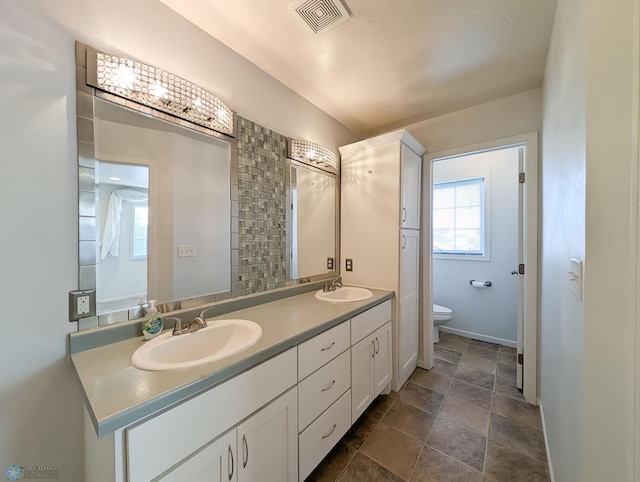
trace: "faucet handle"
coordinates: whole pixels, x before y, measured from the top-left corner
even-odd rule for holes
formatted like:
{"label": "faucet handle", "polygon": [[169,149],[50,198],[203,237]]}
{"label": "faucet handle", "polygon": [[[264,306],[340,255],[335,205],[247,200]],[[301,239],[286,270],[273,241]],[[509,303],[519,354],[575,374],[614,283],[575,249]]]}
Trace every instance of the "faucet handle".
{"label": "faucet handle", "polygon": [[166,320],[174,320],[175,324],[174,325],[173,331],[173,335],[179,335],[185,332],[188,328],[188,323],[177,317],[169,317],[171,318],[166,318]]}

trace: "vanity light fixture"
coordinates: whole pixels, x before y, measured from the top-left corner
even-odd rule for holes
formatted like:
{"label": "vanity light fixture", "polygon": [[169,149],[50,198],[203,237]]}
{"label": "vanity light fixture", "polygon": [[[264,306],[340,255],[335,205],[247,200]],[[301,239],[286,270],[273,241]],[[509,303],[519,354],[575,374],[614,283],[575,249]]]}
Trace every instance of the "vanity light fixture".
{"label": "vanity light fixture", "polygon": [[87,83],[98,89],[183,119],[227,135],[234,136],[234,112],[218,98],[195,84],[164,70],[128,58],[104,53],[87,48]]}
{"label": "vanity light fixture", "polygon": [[289,157],[298,161],[315,166],[333,173],[337,173],[337,157],[332,151],[320,145],[307,141],[294,139],[290,139],[289,150]]}

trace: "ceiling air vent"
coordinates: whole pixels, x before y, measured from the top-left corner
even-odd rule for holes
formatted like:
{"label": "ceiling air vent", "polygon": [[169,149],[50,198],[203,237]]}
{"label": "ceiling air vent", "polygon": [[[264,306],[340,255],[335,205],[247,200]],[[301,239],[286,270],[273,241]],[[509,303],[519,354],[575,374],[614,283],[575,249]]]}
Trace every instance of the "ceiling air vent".
{"label": "ceiling air vent", "polygon": [[350,19],[350,14],[341,0],[299,0],[289,5],[288,9],[292,14],[310,28],[316,35],[323,34]]}

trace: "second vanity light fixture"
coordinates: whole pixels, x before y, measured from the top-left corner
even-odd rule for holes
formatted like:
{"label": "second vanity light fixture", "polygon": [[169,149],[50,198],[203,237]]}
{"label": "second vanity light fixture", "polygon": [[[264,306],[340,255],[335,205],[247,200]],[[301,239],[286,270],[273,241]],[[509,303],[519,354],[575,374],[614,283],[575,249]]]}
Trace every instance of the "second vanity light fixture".
{"label": "second vanity light fixture", "polygon": [[289,156],[293,159],[309,164],[313,165],[322,169],[327,170],[335,174],[337,171],[337,157],[332,151],[320,145],[308,141],[293,139],[291,138],[289,148]]}
{"label": "second vanity light fixture", "polygon": [[89,48],[87,54],[87,83],[96,88],[211,129],[224,134],[234,136],[234,126],[233,111],[218,98],[197,85],[167,71],[124,57],[103,53]]}

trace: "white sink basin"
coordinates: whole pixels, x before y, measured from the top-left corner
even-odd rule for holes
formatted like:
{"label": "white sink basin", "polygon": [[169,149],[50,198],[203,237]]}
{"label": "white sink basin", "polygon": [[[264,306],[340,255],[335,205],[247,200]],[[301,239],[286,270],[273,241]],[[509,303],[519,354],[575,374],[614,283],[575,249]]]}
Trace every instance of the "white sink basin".
{"label": "white sink basin", "polygon": [[320,300],[330,302],[339,302],[337,303],[360,301],[368,299],[372,297],[373,293],[366,288],[354,287],[349,286],[347,287],[337,288],[336,290],[325,292],[321,290],[315,293],[315,297]]}
{"label": "white sink basin", "polygon": [[145,343],[132,354],[131,361],[135,367],[143,369],[160,371],[193,367],[219,360],[237,353],[248,348],[257,342],[262,337],[262,328],[254,322],[241,319],[230,319],[209,322],[208,326],[192,333],[175,336],[170,332],[161,335]]}

